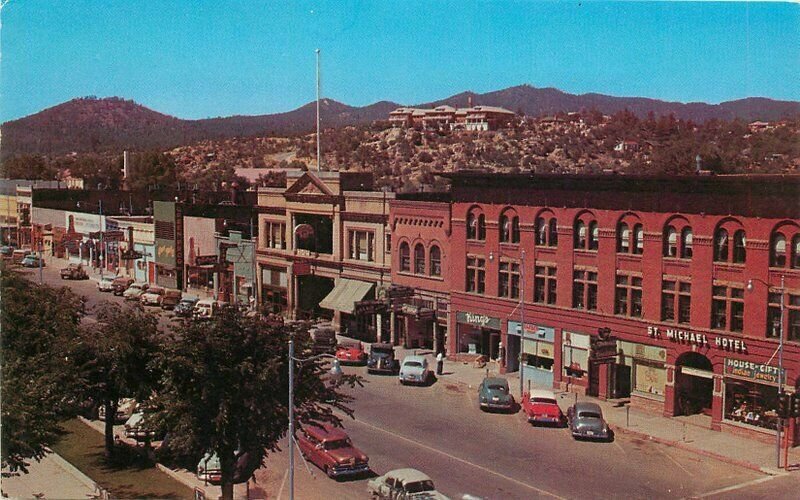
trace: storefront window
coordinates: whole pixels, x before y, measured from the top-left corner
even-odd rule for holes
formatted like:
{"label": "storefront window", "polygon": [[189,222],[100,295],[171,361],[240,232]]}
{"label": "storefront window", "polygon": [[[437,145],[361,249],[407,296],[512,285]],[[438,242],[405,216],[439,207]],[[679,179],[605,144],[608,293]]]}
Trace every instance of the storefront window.
{"label": "storefront window", "polygon": [[576,378],[581,378],[588,375],[588,364],[590,340],[590,336],[567,332],[564,332],[562,344],[562,362],[564,370],[564,375]]}
{"label": "storefront window", "polygon": [[663,364],[658,364],[645,362],[638,360],[634,360],[634,369],[633,373],[634,381],[634,390],[641,393],[653,394],[663,396],[666,379],[666,371]]}
{"label": "storefront window", "polygon": [[773,430],[777,428],[777,391],[775,387],[744,381],[725,379],[725,394],[724,419]]}

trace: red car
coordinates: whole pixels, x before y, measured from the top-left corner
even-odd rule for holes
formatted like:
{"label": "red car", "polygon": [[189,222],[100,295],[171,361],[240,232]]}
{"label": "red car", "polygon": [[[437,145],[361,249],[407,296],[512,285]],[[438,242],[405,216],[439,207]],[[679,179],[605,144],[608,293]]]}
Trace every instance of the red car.
{"label": "red car", "polygon": [[546,390],[531,390],[530,393],[523,393],[522,408],[526,415],[529,423],[540,423],[561,426],[565,424],[565,417],[558,404],[553,392]]}
{"label": "red car", "polygon": [[353,446],[347,434],[342,429],[336,428],[328,424],[321,426],[305,426],[297,436],[297,441],[303,456],[324,471],[329,477],[334,478],[365,473],[369,471],[368,457],[361,451]]}
{"label": "red car", "polygon": [[335,355],[341,364],[366,364],[368,355],[364,350],[361,343],[355,343],[341,344],[337,346]]}

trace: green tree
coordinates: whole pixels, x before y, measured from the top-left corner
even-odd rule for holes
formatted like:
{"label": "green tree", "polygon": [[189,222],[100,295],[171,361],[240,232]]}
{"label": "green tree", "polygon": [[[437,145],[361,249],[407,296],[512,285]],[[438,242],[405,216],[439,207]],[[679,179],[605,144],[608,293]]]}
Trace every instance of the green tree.
{"label": "green tree", "polygon": [[150,397],[158,380],[158,376],[154,369],[156,363],[151,363],[158,349],[158,333],[156,316],[143,310],[140,305],[126,306],[109,302],[103,302],[96,307],[96,321],[84,327],[81,332],[81,356],[87,367],[86,377],[88,381],[87,388],[97,403],[104,406],[106,418],[104,431],[106,456],[111,457],[114,453],[114,442],[113,425],[120,398],[133,397],[141,402]]}
{"label": "green tree", "polygon": [[21,155],[5,159],[0,167],[0,177],[11,179],[52,180],[58,179],[58,170],[48,163],[44,157],[37,155]]}
{"label": "green tree", "polygon": [[32,283],[19,275],[4,269],[2,275],[0,326],[2,345],[2,464],[11,470],[27,472],[28,459],[41,459],[59,435],[59,422],[75,413],[81,384],[80,372],[76,368],[75,359],[71,354],[76,345],[78,328],[84,313],[83,300],[66,288],[57,289]]}
{"label": "green tree", "polygon": [[[262,462],[266,452],[278,450],[278,441],[286,434],[288,427],[288,339],[296,339],[298,355],[310,346],[306,327],[296,325],[289,327],[246,315],[233,308],[225,308],[212,320],[186,322],[164,348],[160,361],[163,377],[152,422],[170,432],[170,446],[174,451],[197,460],[207,452],[214,452],[220,460],[223,498],[232,499],[235,465],[247,457],[252,469],[245,472],[245,480]],[[351,399],[324,381],[325,363],[318,360],[307,362],[295,377],[295,415],[298,422],[328,422],[339,425],[340,420],[332,411],[334,407],[351,416],[352,410],[347,406]],[[344,377],[342,383],[353,385],[361,381],[357,376]]]}
{"label": "green tree", "polygon": [[131,160],[131,170],[127,181],[131,189],[147,189],[148,187],[157,185],[163,188],[174,185],[176,181],[176,166],[174,161],[171,156],[158,152],[151,151],[132,155]]}

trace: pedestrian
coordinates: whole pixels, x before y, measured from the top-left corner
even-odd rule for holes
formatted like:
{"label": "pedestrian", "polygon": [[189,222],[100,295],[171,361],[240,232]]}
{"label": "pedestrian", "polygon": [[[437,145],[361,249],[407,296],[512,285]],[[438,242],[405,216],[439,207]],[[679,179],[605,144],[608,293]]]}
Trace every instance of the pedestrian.
{"label": "pedestrian", "polygon": [[437,354],[436,359],[437,364],[436,373],[438,375],[442,375],[443,373],[443,367],[444,357],[442,352],[441,351]]}

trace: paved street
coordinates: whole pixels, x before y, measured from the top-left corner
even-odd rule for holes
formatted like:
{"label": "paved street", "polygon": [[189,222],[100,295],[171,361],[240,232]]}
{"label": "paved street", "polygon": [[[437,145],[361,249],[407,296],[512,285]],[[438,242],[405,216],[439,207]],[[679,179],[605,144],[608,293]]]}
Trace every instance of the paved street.
{"label": "paved street", "polygon": [[[531,427],[520,414],[492,414],[479,411],[472,391],[445,378],[430,387],[408,387],[399,385],[397,378],[368,375],[362,367],[345,367],[346,372],[362,374],[366,379],[365,387],[354,389],[356,419],[346,421],[345,426],[355,444],[368,454],[373,471],[378,474],[400,467],[414,467],[432,476],[439,489],[454,499],[466,494],[484,498],[527,498],[550,497],[573,498],[674,498],[697,497],[725,498],[734,495],[745,498],[785,497],[800,488],[796,475],[774,477],[620,433],[612,443],[575,442],[565,429]],[[296,490],[298,498],[365,498],[367,478],[333,481],[311,464],[307,470],[298,453],[296,457]],[[288,497],[286,478],[287,455],[284,441],[283,452],[269,457],[267,466],[256,473],[258,489],[272,496]],[[57,265],[44,269],[45,282],[54,285],[67,285],[86,297],[90,308],[104,299],[122,301],[119,297],[97,291],[95,281],[61,281]],[[162,327],[170,324],[166,315],[162,315]],[[38,271],[33,271],[31,278],[36,280]]]}

